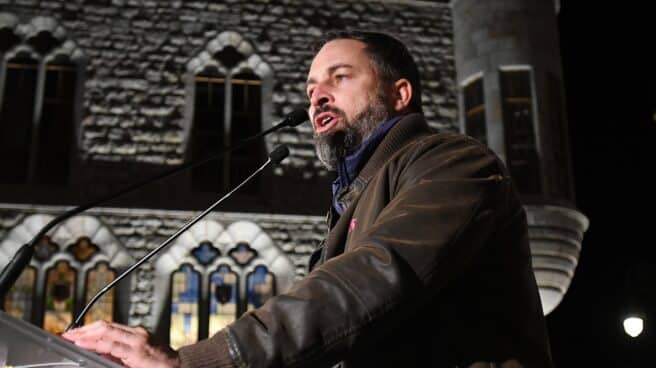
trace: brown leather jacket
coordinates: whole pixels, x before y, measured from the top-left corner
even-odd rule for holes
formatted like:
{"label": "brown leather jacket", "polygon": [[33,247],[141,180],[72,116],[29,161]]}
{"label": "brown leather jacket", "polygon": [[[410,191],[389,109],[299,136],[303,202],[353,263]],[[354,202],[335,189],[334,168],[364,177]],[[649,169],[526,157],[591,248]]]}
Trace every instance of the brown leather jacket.
{"label": "brown leather jacket", "polygon": [[188,366],[245,367],[329,367],[341,361],[345,367],[466,367],[479,362],[493,362],[501,366],[552,367],[545,325],[531,263],[525,215],[503,164],[488,148],[465,136],[451,133],[433,135],[420,114],[410,114],[401,119],[385,137],[352,185],[339,199],[349,204],[343,215],[332,223],[327,239],[312,257],[310,274],[283,294],[272,298],[262,307],[243,316],[217,335],[180,351],[183,364]]}

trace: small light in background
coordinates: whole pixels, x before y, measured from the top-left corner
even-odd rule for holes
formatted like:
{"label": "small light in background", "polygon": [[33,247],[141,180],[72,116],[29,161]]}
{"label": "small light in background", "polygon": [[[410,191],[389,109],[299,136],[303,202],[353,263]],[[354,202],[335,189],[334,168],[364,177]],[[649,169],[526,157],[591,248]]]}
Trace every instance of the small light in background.
{"label": "small light in background", "polygon": [[632,315],[624,319],[623,323],[624,331],[630,336],[634,338],[638,337],[642,333],[644,326],[644,320],[640,317]]}
{"label": "small light in background", "polygon": [[654,325],[646,311],[651,311],[656,302],[653,291],[653,280],[656,279],[656,265],[650,262],[643,260],[637,260],[627,265],[625,285],[626,298],[623,310],[620,312],[624,319],[622,323],[625,333],[632,338],[636,338],[644,334],[652,336],[653,331],[647,331]]}

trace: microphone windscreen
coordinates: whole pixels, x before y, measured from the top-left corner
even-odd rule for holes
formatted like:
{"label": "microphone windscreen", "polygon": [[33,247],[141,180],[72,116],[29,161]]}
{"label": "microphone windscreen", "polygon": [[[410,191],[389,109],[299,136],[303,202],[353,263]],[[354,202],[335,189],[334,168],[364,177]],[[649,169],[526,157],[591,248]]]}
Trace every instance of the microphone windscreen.
{"label": "microphone windscreen", "polygon": [[294,127],[303,123],[308,120],[309,116],[307,110],[303,109],[297,109],[288,114],[284,120],[285,126]]}
{"label": "microphone windscreen", "polygon": [[277,165],[278,164],[289,155],[289,150],[286,145],[282,145],[277,147],[269,154],[269,157],[273,163]]}

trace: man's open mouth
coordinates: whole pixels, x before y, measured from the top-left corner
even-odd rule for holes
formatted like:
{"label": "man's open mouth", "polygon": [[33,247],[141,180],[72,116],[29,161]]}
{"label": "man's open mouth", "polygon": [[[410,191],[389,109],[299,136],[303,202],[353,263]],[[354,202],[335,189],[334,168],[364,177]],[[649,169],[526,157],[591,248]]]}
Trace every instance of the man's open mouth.
{"label": "man's open mouth", "polygon": [[328,112],[322,113],[317,116],[314,121],[315,129],[315,133],[321,133],[326,131],[330,129],[339,119],[339,117],[333,113]]}

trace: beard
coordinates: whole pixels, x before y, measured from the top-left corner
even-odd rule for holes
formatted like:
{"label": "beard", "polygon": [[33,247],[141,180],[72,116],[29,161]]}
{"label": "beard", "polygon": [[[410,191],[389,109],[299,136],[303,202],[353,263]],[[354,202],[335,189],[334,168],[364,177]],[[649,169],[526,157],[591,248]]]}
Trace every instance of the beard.
{"label": "beard", "polygon": [[328,106],[317,110],[314,115],[328,111],[338,114],[345,127],[342,129],[319,135],[315,134],[314,136],[316,151],[319,159],[328,170],[336,170],[339,160],[356,151],[365,140],[369,138],[380,124],[388,119],[389,113],[385,103],[386,99],[383,94],[377,93],[376,97],[372,101],[365,110],[357,114],[352,121],[348,120],[345,113],[340,109]]}

